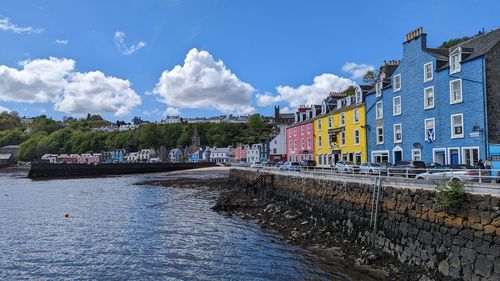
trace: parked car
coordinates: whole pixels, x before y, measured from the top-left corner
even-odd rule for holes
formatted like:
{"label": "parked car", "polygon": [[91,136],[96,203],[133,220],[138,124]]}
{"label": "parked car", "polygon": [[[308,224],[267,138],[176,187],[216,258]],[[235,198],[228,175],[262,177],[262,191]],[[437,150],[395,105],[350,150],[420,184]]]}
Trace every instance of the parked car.
{"label": "parked car", "polygon": [[390,167],[389,167],[388,171],[390,175],[400,175],[404,176],[408,175],[408,177],[414,177],[419,174],[427,172],[427,167],[424,161],[399,161],[394,165]]}
{"label": "parked car", "polygon": [[313,160],[302,160],[300,163],[301,166],[305,168],[306,167],[314,167],[316,166],[316,162]]}
{"label": "parked car", "polygon": [[250,164],[250,167],[253,168],[263,168],[263,166],[262,162],[257,161],[255,162]]}
{"label": "parked car", "polygon": [[457,165],[445,165],[436,167],[432,169],[427,172],[416,175],[416,179],[435,180],[442,180],[444,179],[458,181],[474,181],[478,179],[478,171],[471,167],[473,166],[456,164]]}
{"label": "parked car", "polygon": [[427,165],[427,168],[431,168],[438,167],[442,166],[442,165],[438,163],[432,162],[433,163],[429,163],[425,164]]}
{"label": "parked car", "polygon": [[498,172],[497,173],[496,183],[500,183],[500,171]]}
{"label": "parked car", "polygon": [[386,172],[386,168],[380,164],[378,163],[373,163],[365,162],[367,163],[362,163],[360,166],[360,173],[371,174],[381,174]]}
{"label": "parked car", "polygon": [[335,166],[335,170],[336,170],[339,172],[359,172],[360,168],[357,164],[351,161],[338,161]]}
{"label": "parked car", "polygon": [[299,163],[297,162],[285,162],[279,169],[283,171],[300,171],[301,167]]}
{"label": "parked car", "polygon": [[284,161],[280,161],[278,162],[277,162],[275,166],[279,168],[280,167],[285,163]]}

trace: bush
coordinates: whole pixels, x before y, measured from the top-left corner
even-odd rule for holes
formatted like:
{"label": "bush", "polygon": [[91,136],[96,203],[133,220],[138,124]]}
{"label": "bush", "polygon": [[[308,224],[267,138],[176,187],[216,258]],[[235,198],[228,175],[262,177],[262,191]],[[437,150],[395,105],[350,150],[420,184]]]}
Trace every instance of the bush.
{"label": "bush", "polygon": [[445,180],[440,184],[436,185],[436,190],[441,196],[436,200],[439,205],[443,207],[458,207],[463,201],[465,193],[465,183],[459,181],[453,180],[449,181]]}

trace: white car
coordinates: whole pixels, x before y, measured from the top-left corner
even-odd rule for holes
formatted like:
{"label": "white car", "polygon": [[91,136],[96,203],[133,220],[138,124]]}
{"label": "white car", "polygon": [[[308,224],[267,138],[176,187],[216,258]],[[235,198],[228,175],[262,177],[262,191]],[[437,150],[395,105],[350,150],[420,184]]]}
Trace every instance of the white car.
{"label": "white car", "polygon": [[466,181],[474,181],[478,180],[478,176],[479,174],[477,170],[470,166],[466,165],[460,165],[449,165],[439,166],[432,169],[425,173],[420,174],[416,175],[416,179],[433,180],[443,180]]}
{"label": "white car", "polygon": [[262,163],[257,161],[258,162],[251,163],[250,166],[252,168],[263,168],[263,164]]}
{"label": "white car", "polygon": [[360,167],[355,163],[351,161],[338,161],[335,166],[335,169],[339,172],[358,172],[360,169]]}
{"label": "white car", "polygon": [[381,174],[386,172],[386,169],[381,164],[377,163],[373,163],[365,162],[360,165],[360,173],[371,174]]}

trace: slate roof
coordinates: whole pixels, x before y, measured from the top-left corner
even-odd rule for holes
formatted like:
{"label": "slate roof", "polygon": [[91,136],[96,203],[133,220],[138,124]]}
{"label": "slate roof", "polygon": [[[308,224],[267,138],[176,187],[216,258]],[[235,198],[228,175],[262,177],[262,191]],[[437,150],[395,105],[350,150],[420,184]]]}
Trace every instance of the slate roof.
{"label": "slate roof", "polygon": [[0,160],[8,160],[10,159],[12,155],[10,154],[0,154]]}

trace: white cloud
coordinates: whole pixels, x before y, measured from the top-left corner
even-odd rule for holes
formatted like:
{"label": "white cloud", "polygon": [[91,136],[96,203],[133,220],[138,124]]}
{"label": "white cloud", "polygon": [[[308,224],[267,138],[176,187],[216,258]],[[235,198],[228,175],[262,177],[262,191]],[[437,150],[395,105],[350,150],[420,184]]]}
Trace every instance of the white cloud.
{"label": "white cloud", "polygon": [[141,98],[131,88],[130,81],[120,79],[115,77],[105,76],[101,71],[91,71],[93,72],[81,73],[77,72],[72,74],[69,78],[62,97],[59,101],[54,104],[57,111],[76,114],[97,113],[105,113],[112,112],[117,116],[123,116],[128,114],[136,106],[141,105]]}
{"label": "white cloud", "polygon": [[99,71],[81,73],[75,71],[75,61],[70,59],[49,57],[49,59],[38,59],[31,61],[24,61],[19,64],[23,69],[18,69],[0,65],[0,101],[8,101],[28,103],[53,103],[55,110],[72,114],[81,114],[92,113],[97,114],[112,113],[118,116],[126,115],[136,106],[141,104],[141,99],[132,88],[129,81],[107,76]]}
{"label": "white cloud", "polygon": [[328,73],[325,73],[315,77],[312,85],[301,85],[295,88],[290,86],[283,86],[281,85],[275,88],[279,94],[278,96],[273,96],[262,98],[260,99],[271,100],[278,100],[287,102],[290,107],[294,108],[301,105],[320,104],[325,97],[332,91],[342,91],[354,83],[354,82],[349,79],[340,77],[336,75]]}
{"label": "white cloud", "polygon": [[357,64],[353,62],[348,62],[343,65],[341,69],[345,72],[351,74],[351,79],[355,79],[354,80],[358,79],[363,78],[367,71],[374,71],[374,67],[373,65],[361,64]]}
{"label": "white cloud", "polygon": [[39,33],[43,32],[43,29],[36,28],[30,27],[32,26],[22,27],[18,26],[10,21],[10,19],[6,17],[2,17],[4,18],[0,18],[0,30],[5,31],[11,31],[18,34],[23,33]]}
{"label": "white cloud", "polygon": [[177,108],[173,107],[167,107],[166,112],[165,110],[165,115],[172,116],[176,116],[180,115],[180,111]]}
{"label": "white cloud", "polygon": [[68,40],[60,39],[55,40],[55,43],[58,44],[66,45],[68,44]]}
{"label": "white cloud", "polygon": [[114,35],[114,41],[116,46],[120,52],[124,55],[130,55],[137,51],[138,50],[146,46],[146,42],[140,41],[139,42],[128,47],[124,44],[125,33],[120,31],[116,31]]}
{"label": "white cloud", "polygon": [[11,111],[7,108],[6,107],[0,106],[0,113],[5,112],[9,112]]}
{"label": "white cloud", "polygon": [[259,92],[256,96],[256,104],[259,106],[267,106],[275,104],[283,100],[282,96],[273,96],[273,95],[269,93],[265,93],[261,94]]}
{"label": "white cloud", "polygon": [[193,48],[187,54],[183,65],[176,65],[173,69],[164,71],[153,91],[154,94],[160,97],[160,101],[172,107],[181,108],[210,109],[216,109],[224,113],[229,113],[241,115],[248,114],[255,112],[255,108],[251,106],[252,97],[255,90],[251,85],[242,81],[225,66],[222,60],[215,61],[210,53]]}

